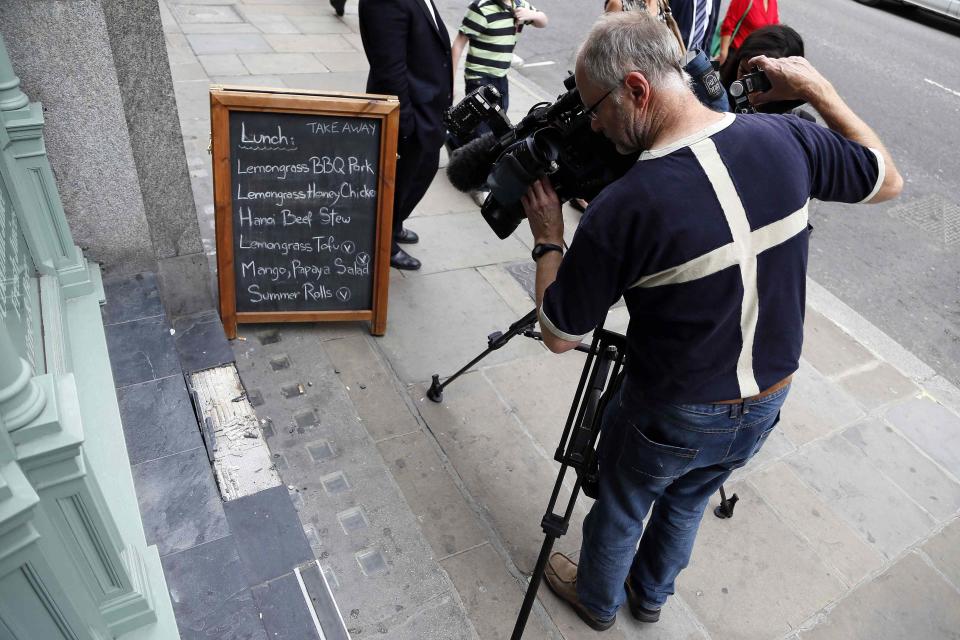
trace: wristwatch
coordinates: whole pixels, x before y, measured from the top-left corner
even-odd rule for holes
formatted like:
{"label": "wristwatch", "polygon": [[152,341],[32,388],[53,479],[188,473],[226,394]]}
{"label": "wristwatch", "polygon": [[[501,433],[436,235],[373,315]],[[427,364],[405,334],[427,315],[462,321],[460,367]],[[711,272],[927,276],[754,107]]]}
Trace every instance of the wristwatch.
{"label": "wristwatch", "polygon": [[562,254],[564,250],[562,246],[550,243],[537,243],[533,249],[531,255],[534,262],[536,262],[540,257],[549,252],[553,251],[557,251]]}

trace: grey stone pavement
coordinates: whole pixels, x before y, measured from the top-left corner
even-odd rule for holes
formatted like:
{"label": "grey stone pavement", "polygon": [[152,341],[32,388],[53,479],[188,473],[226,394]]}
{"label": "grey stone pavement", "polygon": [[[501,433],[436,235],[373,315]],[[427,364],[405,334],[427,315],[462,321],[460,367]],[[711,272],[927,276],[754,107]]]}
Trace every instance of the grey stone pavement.
{"label": "grey stone pavement", "polygon": [[[558,470],[552,458],[583,360],[580,354],[553,355],[533,341],[518,337],[448,388],[442,406],[423,398],[431,373],[450,374],[485,347],[487,333],[504,328],[533,307],[529,291],[531,237],[522,230],[502,242],[496,239],[469,198],[452,189],[441,172],[409,224],[422,238],[411,252],[424,261],[420,273],[392,272],[387,336],[373,339],[360,324],[245,326],[233,348],[250,396],[263,398],[258,410],[275,459],[353,638],[508,638],[542,539],[539,524]],[[643,626],[623,611],[606,638],[739,639],[960,638],[960,392],[813,281],[809,281],[805,353],[780,425],[758,456],[727,486],[741,497],[734,519],[721,521],[706,513],[693,557],[659,624]],[[213,250],[213,209],[209,155],[208,85],[212,82],[281,87],[362,91],[366,75],[354,0],[339,20],[324,0],[160,0],[169,54],[201,228],[209,252]],[[525,638],[588,638],[596,636],[543,587]],[[513,74],[512,117],[549,96]],[[580,522],[590,504],[582,497],[560,550],[577,550]],[[612,310],[606,327],[621,331],[627,322],[622,308]],[[575,228],[577,214],[568,210],[568,234]],[[448,25],[456,25],[460,16],[444,15]],[[300,382],[302,394],[283,393]]]}

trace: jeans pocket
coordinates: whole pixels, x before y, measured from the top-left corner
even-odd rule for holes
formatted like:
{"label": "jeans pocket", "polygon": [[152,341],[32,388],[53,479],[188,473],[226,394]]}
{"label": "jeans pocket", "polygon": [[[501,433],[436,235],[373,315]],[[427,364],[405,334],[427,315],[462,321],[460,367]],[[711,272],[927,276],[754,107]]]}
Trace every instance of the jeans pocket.
{"label": "jeans pocket", "polygon": [[750,457],[756,455],[775,428],[780,419],[780,412],[778,411],[770,425],[761,432],[750,454]]}
{"label": "jeans pocket", "polygon": [[653,480],[672,480],[682,475],[691,466],[700,449],[695,449],[656,442],[635,426],[628,424],[628,431],[625,443],[620,455],[621,464],[626,464],[631,470]]}

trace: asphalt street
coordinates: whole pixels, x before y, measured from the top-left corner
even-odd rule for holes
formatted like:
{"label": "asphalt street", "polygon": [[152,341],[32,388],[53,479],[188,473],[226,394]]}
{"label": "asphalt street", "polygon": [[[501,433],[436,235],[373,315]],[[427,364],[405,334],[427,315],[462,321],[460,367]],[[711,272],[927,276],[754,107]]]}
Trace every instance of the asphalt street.
{"label": "asphalt street", "polygon": [[[899,200],[871,207],[815,203],[810,217],[814,227],[809,270],[810,276],[954,383],[960,385],[960,150],[960,22],[904,7],[866,7],[852,0],[781,1],[781,21],[797,29],[805,39],[808,59],[830,79],[854,110],[875,129],[888,147],[907,183]],[[526,28],[515,51],[527,62],[521,73],[550,94],[559,94],[577,48],[601,8],[601,0],[536,0],[535,5],[551,17],[547,29]],[[459,23],[466,0],[441,0],[438,4],[448,25]]]}

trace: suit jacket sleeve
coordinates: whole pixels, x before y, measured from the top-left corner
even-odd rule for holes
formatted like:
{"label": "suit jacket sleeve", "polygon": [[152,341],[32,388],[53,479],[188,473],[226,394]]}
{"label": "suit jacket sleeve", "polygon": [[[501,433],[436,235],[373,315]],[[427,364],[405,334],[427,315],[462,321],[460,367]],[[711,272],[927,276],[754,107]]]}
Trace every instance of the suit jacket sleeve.
{"label": "suit jacket sleeve", "polygon": [[401,104],[400,129],[404,132],[412,132],[415,127],[415,120],[409,92],[407,62],[407,36],[411,17],[403,4],[394,0],[362,0],[359,4],[359,13],[363,46],[370,67],[369,86],[375,87],[376,92],[397,95]]}

